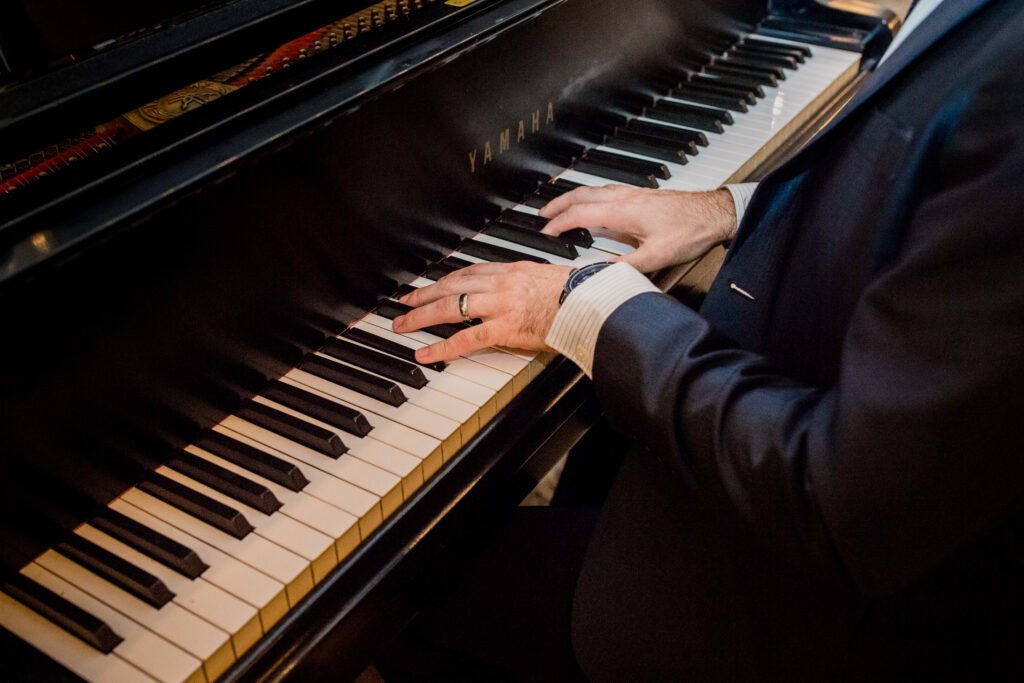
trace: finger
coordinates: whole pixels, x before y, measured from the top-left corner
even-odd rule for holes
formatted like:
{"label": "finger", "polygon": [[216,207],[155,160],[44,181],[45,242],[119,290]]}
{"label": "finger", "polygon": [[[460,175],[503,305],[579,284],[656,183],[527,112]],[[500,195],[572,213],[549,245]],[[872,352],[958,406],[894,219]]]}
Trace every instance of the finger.
{"label": "finger", "polygon": [[482,277],[492,277],[508,270],[510,264],[502,263],[477,263],[450,273],[434,283],[417,289],[405,295],[398,300],[402,303],[413,306],[420,306],[450,294],[470,291],[465,285],[459,284],[467,279],[474,279]]}
{"label": "finger", "polygon": [[492,337],[495,330],[493,324],[484,323],[459,332],[449,338],[419,349],[415,353],[418,363],[430,363],[445,360],[451,360],[466,353],[491,346],[493,341]]}
{"label": "finger", "polygon": [[670,261],[665,258],[665,254],[652,246],[647,245],[627,254],[616,257],[611,261],[627,263],[637,270],[642,273],[649,273],[663,267],[669,265]]}
{"label": "finger", "polygon": [[600,202],[574,205],[550,220],[542,230],[544,234],[558,235],[567,230],[578,228],[593,228],[604,227],[615,232],[624,232],[618,229],[619,225],[625,223],[621,216],[620,203],[616,202]]}
{"label": "finger", "polygon": [[552,218],[575,204],[598,202],[613,201],[621,197],[624,191],[628,192],[634,189],[621,185],[607,185],[603,186],[583,186],[561,195],[552,200],[537,212],[541,217]]}
{"label": "finger", "polygon": [[435,324],[461,322],[462,318],[458,304],[459,296],[447,296],[415,308],[404,315],[398,316],[392,320],[392,330],[397,333],[405,333],[421,329]]}
{"label": "finger", "polygon": [[[491,291],[495,289],[495,274],[480,274],[467,273],[459,276],[457,272],[446,276],[432,285],[414,291],[401,298],[399,302],[415,307],[420,307],[448,296],[457,295],[464,293],[473,294]],[[508,269],[502,269],[499,273]]]}

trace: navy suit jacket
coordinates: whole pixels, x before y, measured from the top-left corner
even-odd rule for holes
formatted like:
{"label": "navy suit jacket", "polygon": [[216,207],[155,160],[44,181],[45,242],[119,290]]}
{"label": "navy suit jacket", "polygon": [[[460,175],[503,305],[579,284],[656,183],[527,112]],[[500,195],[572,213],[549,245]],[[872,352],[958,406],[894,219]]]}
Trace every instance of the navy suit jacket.
{"label": "navy suit jacket", "polygon": [[946,0],[870,78],[853,102],[811,143],[761,183],[699,314],[665,295],[645,294],[623,304],[602,327],[595,351],[594,386],[612,424],[640,441],[614,485],[580,577],[574,613],[574,644],[583,667],[594,680],[912,680],[956,672],[980,677],[1024,642],[1024,575],[1019,532],[1024,486],[1024,4],[1016,0]]}

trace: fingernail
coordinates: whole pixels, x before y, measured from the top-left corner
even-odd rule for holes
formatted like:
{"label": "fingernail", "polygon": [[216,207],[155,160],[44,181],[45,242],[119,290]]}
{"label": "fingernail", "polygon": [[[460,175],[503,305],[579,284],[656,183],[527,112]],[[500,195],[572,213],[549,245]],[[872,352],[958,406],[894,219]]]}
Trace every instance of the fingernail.
{"label": "fingernail", "polygon": [[407,303],[407,300],[410,295],[411,294],[406,294],[399,298],[398,301],[399,302],[404,304]]}
{"label": "fingernail", "polygon": [[423,347],[415,350],[415,357],[418,363],[427,363],[431,362],[430,353],[428,347]]}
{"label": "fingernail", "polygon": [[392,324],[393,331],[398,332],[402,332],[401,327],[402,327],[405,316],[403,315],[397,317],[393,319]]}

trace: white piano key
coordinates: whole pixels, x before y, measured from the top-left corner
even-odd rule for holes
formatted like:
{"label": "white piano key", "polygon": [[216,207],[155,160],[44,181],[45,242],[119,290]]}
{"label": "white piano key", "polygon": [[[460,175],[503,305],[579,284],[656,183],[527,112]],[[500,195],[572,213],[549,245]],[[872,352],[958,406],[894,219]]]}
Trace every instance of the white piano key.
{"label": "white piano key", "polygon": [[[490,347],[467,352],[453,362],[460,363],[467,359],[511,378],[511,385],[506,378],[502,387],[495,395],[497,402],[502,406],[525,387],[531,377],[530,361],[495,347]],[[401,333],[404,337],[422,344],[431,344],[439,342],[442,338],[423,330]],[[371,313],[364,317],[363,321],[375,325],[380,329],[390,331],[390,321],[380,316]],[[502,379],[499,375],[493,374],[498,381]],[[477,368],[468,369],[479,372]],[[465,377],[465,373],[460,373]]]}
{"label": "white piano key", "polygon": [[[365,438],[411,455],[423,461],[430,459],[443,447],[444,441],[377,414],[370,413],[366,416],[373,429]],[[334,391],[341,388],[325,380],[316,387],[303,385],[293,379],[285,377],[282,382],[300,387],[309,392],[327,399],[346,403],[318,387]]]}
{"label": "white piano key", "polygon": [[113,653],[134,665],[154,678],[165,683],[180,683],[184,681],[205,681],[201,660],[187,652],[69,582],[34,562],[21,569],[21,573],[108,624],[124,640],[114,648]]}
{"label": "white piano key", "polygon": [[[363,500],[379,499],[392,493],[400,483],[399,478],[384,470],[352,456],[347,453],[337,458],[333,458],[245,420],[232,416],[222,421],[222,425],[259,442],[278,453],[289,455],[295,460],[330,474],[340,480],[348,483],[368,494]],[[302,467],[303,474],[307,473],[308,467]]]}
{"label": "white piano key", "polygon": [[[430,451],[439,446],[435,439],[426,439],[428,451],[424,448],[422,457],[417,457],[372,437],[373,432],[377,429],[373,422],[382,419],[377,416],[372,416],[371,425],[375,428],[365,437],[358,437],[347,433],[345,443],[349,449],[346,454],[398,476],[402,481],[405,498],[423,482],[422,460],[430,455]],[[305,420],[321,428],[337,432],[335,428],[328,424],[262,397],[256,397],[254,400],[286,413]]]}
{"label": "white piano key", "polygon": [[76,563],[49,549],[35,559],[35,563],[65,580],[105,604],[164,638],[201,661],[209,679],[213,680],[229,667],[235,658],[229,635],[221,630],[171,602],[158,609],[129,594]]}
{"label": "white piano key", "polygon": [[155,680],[113,652],[109,654],[102,653],[31,609],[0,591],[0,625],[79,677],[95,683],[151,683]]}
{"label": "white piano key", "polygon": [[192,548],[210,567],[201,575],[203,579],[253,606],[259,610],[261,623],[265,632],[288,611],[288,603],[284,584],[195,537],[190,535],[159,518],[121,499],[112,501],[109,507],[160,533]]}
{"label": "white piano key", "polygon": [[309,565],[315,581],[319,583],[338,562],[333,546],[334,539],[280,512],[266,514],[168,467],[162,466],[155,470],[165,476],[226,505],[233,506],[243,514],[254,527],[254,532],[269,541],[305,559]]}
{"label": "white piano key", "polygon": [[313,586],[312,574],[306,561],[301,557],[267,540],[255,533],[250,533],[242,539],[238,539],[134,487],[122,494],[121,499],[163,520],[210,545],[214,546],[252,567],[285,584],[289,601],[292,606]]}
{"label": "white piano key", "polygon": [[268,441],[273,441],[274,437],[283,438],[238,418],[231,417],[225,419],[221,424],[215,425],[213,429],[241,442],[264,451],[298,466],[310,483],[302,491],[348,513],[358,518],[360,537],[365,540],[384,518],[379,497],[329,472],[310,465],[249,435],[248,431],[254,433]]}
{"label": "white piano key", "polygon": [[298,369],[294,369],[285,374],[286,378],[298,383],[318,390],[357,408],[364,412],[382,416],[442,441],[459,431],[460,423],[411,403],[407,401],[399,406],[393,406],[355,391],[330,382],[319,377]]}
{"label": "white piano key", "polygon": [[[437,371],[421,366],[421,370],[428,381],[428,385],[433,389],[457,398],[478,407],[484,406],[493,399],[495,392],[489,388],[443,371]],[[386,328],[370,324],[364,321],[359,321],[353,325],[354,328],[363,330],[384,339],[400,344],[412,349],[421,348],[423,344],[393,332],[389,320]]]}
{"label": "white piano key", "polygon": [[280,511],[322,532],[335,539],[335,546],[340,562],[359,543],[358,518],[320,499],[308,494],[305,490],[296,492],[250,471],[203,449],[190,444],[186,450],[219,466],[250,478],[270,489],[282,503]]}
{"label": "white piano key", "polygon": [[84,524],[74,531],[76,533],[155,576],[164,582],[174,594],[174,602],[230,634],[237,653],[245,652],[262,634],[258,609],[206,580],[201,576],[195,579],[190,579],[182,575],[88,524]]}
{"label": "white piano key", "polygon": [[[420,389],[396,382],[410,403],[460,423],[468,422],[476,413],[476,406],[459,398],[436,390],[428,384]],[[342,365],[355,368],[370,375],[393,381],[386,377],[353,363],[338,359],[326,354],[320,354],[328,357]],[[345,341],[357,346],[364,346],[355,340],[345,339]],[[338,399],[327,396],[328,400],[333,400],[344,405],[349,406]],[[340,433],[344,443],[348,444],[348,440],[344,433]],[[367,436],[375,438],[372,432]],[[308,390],[307,386],[302,388]],[[337,431],[333,426],[332,430]]]}

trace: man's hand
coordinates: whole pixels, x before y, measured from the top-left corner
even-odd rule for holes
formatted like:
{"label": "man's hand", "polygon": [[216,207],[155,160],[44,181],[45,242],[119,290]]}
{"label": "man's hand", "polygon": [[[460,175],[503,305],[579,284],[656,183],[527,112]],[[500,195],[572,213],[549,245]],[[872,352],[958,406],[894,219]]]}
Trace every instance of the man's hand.
{"label": "man's hand", "polygon": [[644,273],[697,259],[713,247],[732,238],[738,228],[735,209],[730,191],[690,192],[631,188],[623,186],[609,185],[602,187],[581,187],[556,198],[539,211],[540,216],[551,219],[542,231],[553,236],[577,227],[589,228],[600,236],[600,228],[606,228],[613,238],[627,237],[640,243],[636,251],[611,260],[627,262]]}
{"label": "man's hand", "polygon": [[458,301],[461,294],[468,293],[468,314],[483,321],[446,339],[418,350],[415,357],[421,364],[451,359],[474,350],[497,345],[523,349],[547,349],[545,338],[559,309],[558,300],[572,267],[520,262],[511,264],[497,263],[481,263],[453,272],[435,283],[410,293],[399,301],[417,308],[393,320],[393,330],[399,334],[435,324],[462,321]]}

